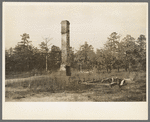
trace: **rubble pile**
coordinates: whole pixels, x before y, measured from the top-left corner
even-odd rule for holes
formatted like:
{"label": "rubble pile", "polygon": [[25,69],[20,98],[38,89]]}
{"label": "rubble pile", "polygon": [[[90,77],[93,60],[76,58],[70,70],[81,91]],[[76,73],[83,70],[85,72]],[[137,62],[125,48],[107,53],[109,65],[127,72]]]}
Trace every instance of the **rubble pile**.
{"label": "rubble pile", "polygon": [[102,80],[101,82],[104,83],[109,83],[111,87],[117,85],[120,87],[124,85],[126,80],[124,79],[119,78],[115,77],[117,78],[107,78]]}

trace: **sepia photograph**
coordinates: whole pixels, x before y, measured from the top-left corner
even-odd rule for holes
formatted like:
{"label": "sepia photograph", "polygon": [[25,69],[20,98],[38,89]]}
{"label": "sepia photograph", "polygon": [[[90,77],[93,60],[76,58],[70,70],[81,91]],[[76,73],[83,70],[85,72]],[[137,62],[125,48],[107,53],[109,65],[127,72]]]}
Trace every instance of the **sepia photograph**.
{"label": "sepia photograph", "polygon": [[[43,102],[50,104],[57,103],[73,103],[73,105],[77,105],[78,103],[93,104],[98,104],[102,106],[103,103],[111,105],[119,103],[123,104],[128,103],[147,103],[148,99],[148,18],[148,3],[105,3],[107,2],[99,3],[50,3],[15,2],[3,2],[3,14],[2,18],[3,22],[3,82],[3,88],[2,92],[3,96],[3,104],[21,104],[34,103]],[[148,105],[146,110],[144,109],[147,113]]]}

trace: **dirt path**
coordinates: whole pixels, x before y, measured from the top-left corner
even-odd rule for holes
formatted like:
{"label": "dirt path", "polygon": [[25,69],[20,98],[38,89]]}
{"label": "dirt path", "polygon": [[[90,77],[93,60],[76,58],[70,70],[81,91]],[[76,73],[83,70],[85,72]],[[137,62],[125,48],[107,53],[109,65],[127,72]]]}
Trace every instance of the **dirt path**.
{"label": "dirt path", "polygon": [[47,78],[51,77],[47,75],[43,75],[41,76],[33,76],[25,78],[19,78],[9,79],[5,79],[5,85],[9,84],[8,83],[21,82],[27,81],[30,80],[30,81],[39,79],[40,78],[44,78],[42,77]]}

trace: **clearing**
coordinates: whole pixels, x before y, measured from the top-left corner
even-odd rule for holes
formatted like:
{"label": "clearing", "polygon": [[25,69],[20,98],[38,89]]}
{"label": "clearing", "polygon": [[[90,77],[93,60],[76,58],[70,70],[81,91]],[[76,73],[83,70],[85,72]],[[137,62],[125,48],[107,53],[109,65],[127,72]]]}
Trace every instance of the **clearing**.
{"label": "clearing", "polygon": [[[57,75],[57,78],[55,74],[50,75],[40,76],[35,76],[27,78],[10,79],[6,79],[5,84],[5,101],[8,102],[106,102],[121,101],[125,102],[126,101],[146,101],[146,74],[145,72],[140,73],[142,72],[136,74],[136,75],[133,79],[135,80],[130,82],[129,82],[120,88],[119,87],[119,86],[110,87],[109,84],[103,83],[95,78],[95,82],[92,83],[87,81],[88,82],[83,82],[80,84],[76,83],[79,79],[75,78],[78,76],[81,79],[83,78],[85,81],[86,76],[79,76],[80,75],[74,76],[73,80],[67,83],[64,79],[67,79],[65,78]],[[106,76],[114,76],[114,73],[109,73],[111,74],[106,74]],[[134,74],[136,73],[130,73],[129,77],[128,78]],[[92,79],[93,79],[93,75],[92,75],[88,77]],[[124,76],[124,72],[120,72],[120,76],[122,73]],[[96,78],[99,79],[101,78]]]}

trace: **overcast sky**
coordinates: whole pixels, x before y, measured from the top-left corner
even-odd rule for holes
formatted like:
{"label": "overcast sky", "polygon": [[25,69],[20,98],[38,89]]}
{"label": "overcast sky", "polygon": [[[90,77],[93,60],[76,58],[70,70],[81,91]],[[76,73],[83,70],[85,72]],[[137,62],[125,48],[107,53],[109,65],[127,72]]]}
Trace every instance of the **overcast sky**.
{"label": "overcast sky", "polygon": [[30,35],[30,39],[33,45],[39,47],[38,45],[43,41],[42,37],[46,37],[50,35],[53,39],[51,41],[52,44],[61,47],[61,24],[60,24],[62,20],[68,20],[70,23],[70,45],[76,49],[86,41],[96,49],[104,46],[102,45],[107,41],[107,37],[113,32],[116,32],[122,35],[122,38],[128,34],[132,36],[137,39],[140,34],[146,35],[147,19],[148,12],[147,9],[148,3],[49,3],[18,3],[12,2],[14,3],[9,3],[5,2],[3,5],[3,27],[5,47],[7,49],[11,47],[15,47],[20,40],[21,42],[21,36],[23,33],[27,33]]}

